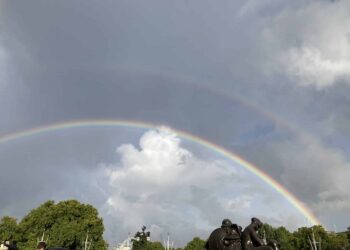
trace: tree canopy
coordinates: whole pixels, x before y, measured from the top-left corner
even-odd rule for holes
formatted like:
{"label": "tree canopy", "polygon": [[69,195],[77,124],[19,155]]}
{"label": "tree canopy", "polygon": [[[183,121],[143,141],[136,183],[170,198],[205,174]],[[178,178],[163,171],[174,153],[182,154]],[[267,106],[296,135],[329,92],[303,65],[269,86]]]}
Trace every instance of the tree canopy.
{"label": "tree canopy", "polygon": [[87,235],[92,242],[91,250],[96,250],[107,249],[107,245],[103,238],[104,227],[102,219],[98,216],[98,212],[93,206],[80,203],[74,199],[57,203],[53,201],[48,201],[31,211],[17,224],[17,220],[9,217],[3,217],[0,226],[0,235],[4,240],[12,237],[18,241],[19,248],[25,250],[30,250],[34,249],[44,233],[48,246],[58,246],[70,249],[82,249],[82,245]]}
{"label": "tree canopy", "polygon": [[319,225],[311,227],[302,227],[298,229],[293,233],[289,232],[286,228],[282,227],[274,228],[268,224],[264,224],[260,232],[261,235],[264,230],[266,237],[267,241],[272,240],[276,240],[280,243],[280,248],[286,250],[310,250],[310,243],[313,239],[320,244],[323,250],[339,250],[350,249],[350,243],[347,237],[347,233],[341,233],[327,232],[323,227]]}
{"label": "tree canopy", "polygon": [[0,223],[0,241],[3,241],[13,239],[18,239],[19,237],[19,230],[16,218],[8,217],[10,216],[4,216],[6,217],[2,217]]}
{"label": "tree canopy", "polygon": [[203,250],[205,245],[205,241],[201,239],[198,237],[194,237],[191,241],[187,243],[187,244],[184,248],[184,250]]}
{"label": "tree canopy", "polygon": [[[5,216],[0,219],[0,241],[9,240],[16,240],[21,250],[33,250],[45,232],[45,239],[49,247],[57,246],[72,249],[83,249],[83,242],[88,236],[92,243],[90,250],[100,250],[107,249],[107,244],[103,237],[104,227],[102,218],[99,217],[98,212],[94,207],[88,204],[83,204],[75,200],[69,200],[56,203],[53,201],[47,201],[31,211],[19,222],[13,217]],[[280,244],[280,249],[287,250],[310,250],[310,241],[314,239],[321,244],[322,250],[350,250],[350,226],[346,232],[339,233],[326,231],[322,226],[302,227],[293,232],[288,231],[285,227],[279,227],[275,228],[268,224],[264,224],[259,233],[262,237],[266,237],[267,241],[275,240]],[[159,242],[152,242],[146,241],[146,245],[141,242],[134,242],[134,250],[164,250],[164,246]],[[205,240],[195,237],[182,248],[177,248],[177,250],[204,250]]]}
{"label": "tree canopy", "polygon": [[165,249],[163,245],[159,242],[151,242],[149,241],[144,244],[143,245],[139,244],[136,242],[133,243],[133,250],[163,250]]}

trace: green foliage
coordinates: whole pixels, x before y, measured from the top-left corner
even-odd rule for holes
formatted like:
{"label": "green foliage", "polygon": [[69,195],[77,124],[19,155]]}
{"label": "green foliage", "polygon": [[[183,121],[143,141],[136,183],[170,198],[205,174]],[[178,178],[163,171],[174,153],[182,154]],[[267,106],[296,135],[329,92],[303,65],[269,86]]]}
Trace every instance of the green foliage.
{"label": "green foliage", "polygon": [[75,200],[70,200],[68,201],[63,201],[56,204],[52,201],[48,201],[32,211],[26,216],[22,220],[19,225],[20,230],[22,233],[20,248],[24,250],[33,249],[36,245],[38,240],[45,230],[45,233],[49,239],[47,243],[50,246],[59,246],[74,249],[82,249],[82,241],[85,240],[87,233],[92,241],[92,245],[91,250],[97,250],[106,249],[107,245],[102,236],[104,228],[102,219],[98,217],[98,213],[96,209],[90,205],[82,204]]}
{"label": "green foliage", "polygon": [[164,250],[164,249],[163,245],[159,242],[145,242],[142,244],[139,243],[141,242],[135,241],[133,243],[133,250]]}
{"label": "green foliage", "polygon": [[314,236],[315,241],[320,242],[323,250],[331,250],[333,249],[329,242],[329,236],[327,232],[323,227],[318,225],[319,226],[314,226],[310,228],[304,227],[300,228],[295,232],[293,234],[296,239],[294,243],[297,248],[302,250],[306,250],[310,249],[310,243],[313,239]]}
{"label": "green foliage", "polygon": [[[280,227],[275,230],[274,240],[276,240],[279,244],[281,249],[287,250],[291,250],[295,249],[292,244],[295,240],[295,239],[292,233],[290,233],[287,229],[283,227]],[[273,240],[272,238],[271,240]]]}
{"label": "green foliage", "polygon": [[292,233],[296,240],[292,243],[294,243],[294,248],[296,249],[305,250],[309,250],[310,248],[309,242],[309,238],[311,239],[312,232],[311,228],[304,227],[300,227],[296,232]]}
{"label": "green foliage", "polygon": [[266,238],[267,242],[271,241],[272,240],[276,240],[279,244],[281,249],[288,250],[294,250],[293,243],[295,239],[292,233],[290,233],[287,229],[283,227],[275,228],[268,224],[264,224],[260,230],[259,229],[259,234],[262,238],[264,235],[264,231]]}
{"label": "green foliage", "polygon": [[314,236],[316,242],[321,242],[321,250],[350,250],[350,243],[348,237],[347,232],[341,233],[336,233],[328,232],[321,226],[314,226],[309,228],[305,227],[300,228],[293,233],[290,232],[284,227],[275,228],[265,223],[259,233],[262,237],[265,230],[266,241],[275,240],[280,244],[280,249],[287,250],[310,250],[310,241],[312,241]]}
{"label": "green foliage", "polygon": [[136,250],[146,250],[150,249],[150,245],[149,247],[150,243],[148,242],[144,242],[133,240],[133,248],[131,249]]}
{"label": "green foliage", "polygon": [[270,225],[265,223],[260,229],[258,233],[260,237],[264,237],[264,233],[265,235],[267,240],[274,239],[274,233],[275,229]]}
{"label": "green foliage", "polygon": [[0,223],[0,241],[3,241],[11,239],[18,239],[20,234],[19,233],[19,229],[17,224],[17,220],[18,219],[7,216],[3,217],[2,216]]}
{"label": "green foliage", "polygon": [[191,241],[185,246],[183,250],[203,250],[205,245],[205,241],[199,238],[200,237],[196,237],[191,240],[193,241]]}
{"label": "green foliage", "polygon": [[133,244],[133,250],[149,250],[153,248],[152,242],[148,241],[149,232],[147,232],[143,231],[147,228],[143,227],[142,230],[142,232],[137,232],[134,237],[135,239],[132,240]]}
{"label": "green foliage", "polygon": [[[46,240],[49,236],[48,247],[57,246],[73,249],[83,249],[82,244],[88,234],[92,244],[91,250],[100,250],[107,249],[107,245],[102,236],[104,231],[103,222],[95,208],[87,204],[82,204],[75,200],[70,200],[57,203],[53,201],[48,201],[31,211],[18,223],[16,218],[6,216],[1,218],[0,223],[0,240],[17,240],[20,250],[31,250],[35,248],[44,231]],[[265,234],[267,241],[276,240],[279,244],[281,250],[310,250],[310,241],[314,236],[316,241],[321,242],[322,250],[350,250],[350,226],[346,232],[340,233],[327,232],[322,226],[304,227],[300,228],[292,233],[283,227],[275,228],[265,223],[258,233],[262,236]],[[134,242],[133,250],[164,250],[163,245],[159,242],[146,242],[147,243]],[[205,241],[195,236],[184,248],[178,248],[175,250],[204,250]]]}
{"label": "green foliage", "polygon": [[343,234],[330,233],[328,236],[328,249],[337,250],[350,249],[350,245],[349,241],[347,237],[347,235]]}
{"label": "green foliage", "polygon": [[159,242],[150,242],[149,247],[150,245],[150,250],[164,250],[164,249],[163,245]]}

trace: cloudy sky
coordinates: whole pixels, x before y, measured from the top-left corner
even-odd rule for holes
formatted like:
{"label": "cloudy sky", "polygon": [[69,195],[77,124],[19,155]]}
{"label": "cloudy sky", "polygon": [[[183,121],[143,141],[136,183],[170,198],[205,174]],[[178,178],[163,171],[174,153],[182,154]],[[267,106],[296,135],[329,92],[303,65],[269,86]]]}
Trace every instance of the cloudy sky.
{"label": "cloudy sky", "polygon": [[322,224],[330,230],[345,230],[350,224],[348,217],[350,209],[350,143],[350,1],[248,0],[236,1],[183,0],[175,1],[154,0],[144,1],[33,1],[1,0],[0,8],[0,137],[40,126],[83,120],[129,120],[154,124],[154,127],[92,126],[51,131],[0,143],[0,216],[9,215],[20,218],[33,208],[47,200],[77,199],[96,206],[105,222],[107,239],[113,245],[146,224],[155,240],[164,240],[168,231],[178,247],[197,235],[204,238],[227,217],[244,227],[254,215],[275,226],[283,225],[291,230],[309,223],[305,217],[280,194],[265,182],[242,166],[221,154],[173,131],[183,131],[206,140],[238,155],[255,165],[281,184],[309,208]]}

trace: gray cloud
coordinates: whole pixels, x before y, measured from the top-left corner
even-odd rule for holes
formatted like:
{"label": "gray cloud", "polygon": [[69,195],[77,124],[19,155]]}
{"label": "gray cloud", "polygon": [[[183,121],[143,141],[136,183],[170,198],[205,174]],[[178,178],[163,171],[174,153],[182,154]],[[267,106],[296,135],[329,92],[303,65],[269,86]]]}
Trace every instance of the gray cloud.
{"label": "gray cloud", "polygon": [[[275,47],[270,50],[277,54],[275,65],[276,70],[286,70],[287,75],[293,78],[293,80],[301,84],[312,84],[319,88],[323,88],[336,83],[339,78],[349,76],[350,72],[349,48],[349,26],[350,18],[348,14],[349,4],[345,1],[334,3],[323,1],[318,1],[296,8],[284,9],[284,11],[269,19],[263,31],[263,36],[265,40],[264,45],[269,44]],[[334,15],[324,15],[331,12]],[[276,53],[276,48],[281,50]]]}
{"label": "gray cloud", "polygon": [[[260,3],[253,1],[228,1],[220,4],[202,1],[149,1],[145,3],[126,1],[105,1],[101,3],[30,1],[32,2],[6,1],[2,4],[0,43],[0,66],[2,70],[0,89],[0,114],[2,118],[0,129],[2,134],[35,126],[75,119],[97,119],[101,118],[132,119],[167,125],[204,137],[228,149],[238,152],[284,185],[314,210],[327,226],[336,222],[342,229],[348,226],[341,218],[348,207],[346,189],[348,185],[343,178],[348,175],[349,132],[349,96],[348,71],[349,58],[347,1],[267,1]],[[1,145],[1,168],[7,176],[15,177],[21,184],[23,179],[14,171],[20,166],[28,165],[24,172],[34,181],[28,185],[28,193],[22,192],[25,184],[19,185],[7,199],[5,211],[18,215],[24,214],[15,205],[23,201],[23,207],[33,207],[42,198],[34,199],[29,205],[24,198],[40,189],[40,182],[60,169],[72,169],[88,177],[102,159],[107,163],[118,162],[113,153],[106,153],[102,146],[107,140],[109,147],[128,143],[131,136],[134,146],[140,133],[131,132],[124,136],[120,134],[93,132],[91,137],[98,142],[93,146],[78,131],[69,135],[77,139],[58,143],[67,146],[59,155],[54,144],[45,140],[18,142],[19,153],[8,145]],[[246,198],[225,200],[232,210],[238,204],[249,204],[255,191],[246,188]],[[212,198],[213,194],[200,187],[193,187],[190,191],[200,197]],[[260,109],[270,111],[280,117],[284,124],[264,115]],[[198,220],[208,216],[213,224],[215,220],[207,210]],[[254,109],[233,96],[256,104]],[[277,223],[284,223],[282,216],[269,219]],[[70,176],[62,176],[57,183],[63,180],[74,183]],[[4,187],[11,185],[12,178],[2,180]],[[316,140],[307,141],[301,133],[308,134]],[[205,157],[208,153],[199,147],[197,151]],[[89,181],[79,183],[88,189]],[[221,200],[213,199],[212,204],[221,204]],[[94,196],[105,197],[102,191]],[[319,13],[334,13],[325,17]],[[77,190],[74,196],[82,198]],[[296,221],[291,214],[289,221]],[[49,147],[41,149],[47,142]],[[66,197],[64,193],[55,197]],[[49,197],[40,193],[39,197]],[[104,200],[97,198],[99,204]],[[68,188],[74,189],[73,183]]]}
{"label": "gray cloud", "polygon": [[[340,214],[344,216],[350,207],[348,190],[349,188],[348,178],[350,171],[348,160],[342,152],[334,148],[327,147],[314,140],[303,138],[296,138],[283,141],[266,143],[262,146],[255,145],[247,146],[243,152],[250,152],[250,154],[259,166],[269,166],[273,177],[278,180],[289,190],[310,207],[326,226],[333,229],[333,224],[339,226],[343,224]],[[266,159],[266,155],[272,155],[272,158]],[[329,215],[333,212],[333,216]],[[339,217],[335,216],[336,213]]]}

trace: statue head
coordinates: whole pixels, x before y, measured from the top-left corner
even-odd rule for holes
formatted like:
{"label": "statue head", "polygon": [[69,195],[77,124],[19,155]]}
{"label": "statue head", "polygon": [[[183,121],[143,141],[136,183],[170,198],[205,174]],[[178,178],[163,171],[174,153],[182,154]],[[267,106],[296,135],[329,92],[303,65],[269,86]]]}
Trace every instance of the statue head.
{"label": "statue head", "polygon": [[257,230],[262,227],[263,223],[257,218],[253,217],[251,220],[251,223],[255,226],[253,227]]}
{"label": "statue head", "polygon": [[232,226],[232,224],[231,220],[227,219],[224,219],[222,222],[221,228],[227,228]]}
{"label": "statue head", "polygon": [[42,241],[38,243],[37,249],[40,250],[45,250],[47,246],[45,242]]}

